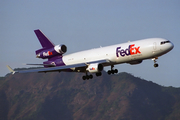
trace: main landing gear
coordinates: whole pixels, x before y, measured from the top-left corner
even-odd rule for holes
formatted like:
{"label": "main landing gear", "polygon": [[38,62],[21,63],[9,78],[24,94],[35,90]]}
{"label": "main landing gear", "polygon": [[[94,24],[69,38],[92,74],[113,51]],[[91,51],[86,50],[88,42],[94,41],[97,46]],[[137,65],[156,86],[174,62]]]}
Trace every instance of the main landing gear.
{"label": "main landing gear", "polygon": [[155,61],[159,58],[154,58],[152,59],[154,62],[154,66],[155,68],[159,66],[156,62],[158,61]]}
{"label": "main landing gear", "polygon": [[87,74],[81,78],[84,80],[88,79],[87,80],[94,78],[93,77],[93,75],[87,75]]}
{"label": "main landing gear", "polygon": [[[81,78],[84,80],[88,80],[93,78],[93,75],[92,74],[88,75],[86,72],[86,75]],[[103,75],[101,74],[103,73],[100,72],[96,73],[96,75],[97,77]]]}
{"label": "main landing gear", "polygon": [[[118,70],[117,69],[113,69],[114,65],[111,65],[111,70],[107,70],[109,71],[106,73],[110,74],[108,75],[118,73]],[[93,78],[93,75],[91,73],[89,76],[86,70],[86,75],[81,78],[84,80],[88,80]],[[102,75],[102,73],[101,72],[97,72],[96,75],[97,77]]]}
{"label": "main landing gear", "polygon": [[111,65],[111,70],[108,70],[107,74],[108,72],[109,76],[111,74],[118,73],[118,70],[116,68],[115,70],[113,69],[114,65]]}

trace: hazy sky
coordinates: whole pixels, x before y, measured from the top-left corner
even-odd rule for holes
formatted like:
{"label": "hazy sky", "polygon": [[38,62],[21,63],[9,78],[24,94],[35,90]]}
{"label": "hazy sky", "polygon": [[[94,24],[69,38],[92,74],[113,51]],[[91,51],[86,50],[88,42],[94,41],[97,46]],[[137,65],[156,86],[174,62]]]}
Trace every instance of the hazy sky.
{"label": "hazy sky", "polygon": [[21,64],[26,63],[41,63],[45,60],[37,59],[34,51],[41,48],[40,44],[33,31],[36,29],[40,29],[56,44],[64,44],[67,46],[68,50],[67,54],[83,50],[116,44],[146,38],[159,37],[167,39],[173,42],[175,46],[173,50],[158,59],[159,68],[153,68],[153,60],[146,60],[141,64],[136,65],[122,64],[115,66],[121,72],[126,72],[131,73],[136,76],[159,84],[165,86],[169,86],[180,87],[180,48],[179,50],[180,42],[180,0],[137,0],[132,2],[131,0],[92,0],[88,1],[84,0],[38,0],[34,1],[30,0],[0,0],[0,42],[1,40],[0,49],[0,76],[3,76],[9,72],[5,65],[9,64],[12,68],[23,67],[28,67]]}

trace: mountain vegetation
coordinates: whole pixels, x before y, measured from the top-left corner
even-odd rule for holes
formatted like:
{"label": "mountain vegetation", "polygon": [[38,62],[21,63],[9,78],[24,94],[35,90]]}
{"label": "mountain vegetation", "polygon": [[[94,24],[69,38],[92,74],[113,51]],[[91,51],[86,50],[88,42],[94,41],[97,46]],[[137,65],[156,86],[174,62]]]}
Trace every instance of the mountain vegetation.
{"label": "mountain vegetation", "polygon": [[50,73],[37,73],[13,74],[15,75],[8,74],[4,77],[0,77],[0,120],[180,120],[180,88],[166,87],[161,86],[150,81],[147,81],[140,78],[124,72],[114,75],[108,75],[105,71],[101,77],[95,77],[92,79],[83,81],[81,77],[84,74],[78,73],[52,72]]}

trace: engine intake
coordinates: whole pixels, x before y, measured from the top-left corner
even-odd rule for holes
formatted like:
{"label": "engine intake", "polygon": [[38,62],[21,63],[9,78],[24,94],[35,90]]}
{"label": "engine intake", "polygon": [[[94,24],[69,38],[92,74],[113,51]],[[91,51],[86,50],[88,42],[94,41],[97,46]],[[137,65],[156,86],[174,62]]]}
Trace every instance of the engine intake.
{"label": "engine intake", "polygon": [[56,52],[60,53],[58,54],[63,54],[67,52],[67,47],[64,45],[56,45],[54,48]]}

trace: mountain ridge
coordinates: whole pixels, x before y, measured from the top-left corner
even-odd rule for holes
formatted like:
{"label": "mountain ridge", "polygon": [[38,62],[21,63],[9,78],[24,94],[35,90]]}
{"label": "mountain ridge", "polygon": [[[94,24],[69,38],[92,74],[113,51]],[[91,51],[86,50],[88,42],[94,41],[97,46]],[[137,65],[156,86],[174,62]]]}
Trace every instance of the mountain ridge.
{"label": "mountain ridge", "polygon": [[108,120],[144,120],[142,119],[150,120],[179,119],[180,115],[177,113],[180,113],[180,88],[166,87],[161,86],[150,81],[147,81],[140,78],[124,72],[114,75],[109,75],[103,71],[103,75],[100,77],[95,77],[91,80],[83,81],[81,78],[83,74],[79,73],[67,73],[63,72],[59,73],[54,72],[50,73],[33,73],[17,74],[11,75],[9,74],[4,77],[0,78],[0,114],[0,119],[8,120],[12,119],[17,120],[21,119],[32,120],[40,119],[45,120],[53,119],[72,120],[72,119],[76,120],[91,119],[96,120],[98,119],[103,120],[107,119]]}

